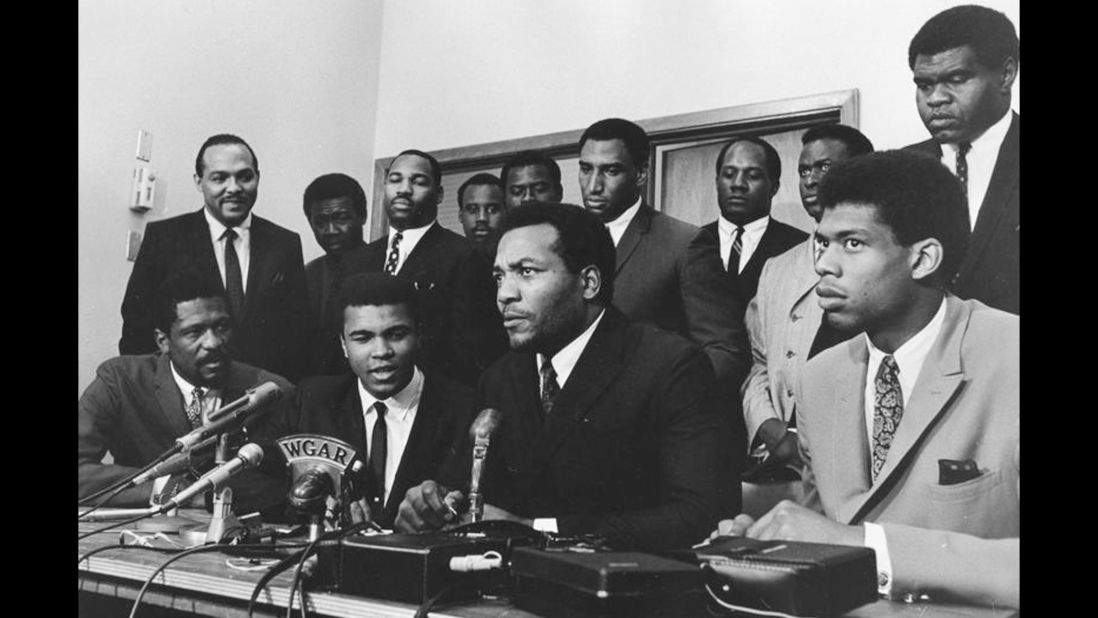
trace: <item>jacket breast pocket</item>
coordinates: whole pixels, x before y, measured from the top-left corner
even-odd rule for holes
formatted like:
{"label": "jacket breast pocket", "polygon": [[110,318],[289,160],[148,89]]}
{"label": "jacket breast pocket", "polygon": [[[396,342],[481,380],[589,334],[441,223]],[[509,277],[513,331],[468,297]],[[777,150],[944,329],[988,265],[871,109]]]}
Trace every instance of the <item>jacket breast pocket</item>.
{"label": "jacket breast pocket", "polygon": [[992,538],[1017,535],[1019,522],[1017,497],[1004,480],[1000,470],[993,470],[976,478],[957,484],[944,486],[936,484],[929,485],[926,518],[921,524],[928,528],[953,531],[988,538]]}

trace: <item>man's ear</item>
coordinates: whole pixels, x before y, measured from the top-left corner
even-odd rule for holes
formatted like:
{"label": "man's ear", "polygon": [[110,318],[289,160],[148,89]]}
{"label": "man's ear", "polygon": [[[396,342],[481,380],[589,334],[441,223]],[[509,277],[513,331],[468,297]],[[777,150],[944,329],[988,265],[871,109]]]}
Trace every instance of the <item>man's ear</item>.
{"label": "man's ear", "polygon": [[444,195],[444,189],[445,188],[440,185],[438,191],[436,201],[436,205],[440,205],[443,199]]}
{"label": "man's ear", "polygon": [[911,248],[911,259],[912,277],[916,280],[923,280],[932,275],[941,268],[944,252],[941,244],[936,238],[932,237],[915,242]]}
{"label": "man's ear", "polygon": [[649,171],[647,161],[643,165],[638,167],[638,176],[636,182],[636,186],[640,188],[644,187],[648,181],[648,175]]}
{"label": "man's ear", "polygon": [[1018,68],[1018,63],[1015,58],[1008,56],[1003,64],[1001,72],[1001,84],[1000,89],[1001,93],[1006,94],[1010,93],[1014,82],[1017,76]]}
{"label": "man's ear", "polygon": [[202,177],[201,176],[197,174],[193,174],[193,178],[196,189],[197,189],[200,193],[202,189],[201,186]]}
{"label": "man's ear", "polygon": [[602,286],[602,276],[598,268],[592,264],[580,270],[584,289],[583,295],[585,300],[591,300],[598,296]]}
{"label": "man's ear", "polygon": [[161,330],[157,328],[154,332],[155,339],[157,346],[161,353],[166,354],[169,352],[170,346],[170,339],[168,335]]}
{"label": "man's ear", "polygon": [[343,354],[345,358],[349,358],[348,355],[345,337],[341,334],[339,340],[340,338],[341,347]]}
{"label": "man's ear", "polygon": [[774,181],[772,184],[771,192],[770,193],[770,197],[772,198],[776,195],[780,188],[780,181]]}

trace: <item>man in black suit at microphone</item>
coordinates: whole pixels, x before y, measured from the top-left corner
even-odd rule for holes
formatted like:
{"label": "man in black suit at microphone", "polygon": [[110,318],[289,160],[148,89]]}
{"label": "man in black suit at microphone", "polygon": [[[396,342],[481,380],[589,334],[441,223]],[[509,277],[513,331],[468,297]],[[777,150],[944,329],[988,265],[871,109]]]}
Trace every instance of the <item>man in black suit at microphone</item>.
{"label": "man in black suit at microphone", "polygon": [[[506,213],[494,266],[498,301],[512,350],[488,369],[480,381],[477,404],[500,411],[501,423],[491,442],[481,483],[485,519],[511,519],[563,534],[592,533],[606,537],[614,546],[654,550],[687,546],[705,537],[707,523],[740,506],[738,475],[744,441],[742,418],[734,422],[719,410],[715,372],[699,345],[648,324],[631,323],[611,304],[615,255],[610,234],[594,214],[569,204],[532,203]],[[461,502],[461,496],[447,488],[468,488],[472,441],[467,438],[458,458],[442,469],[440,476],[409,491],[398,516],[397,528],[406,531],[438,528],[457,519],[447,505]]]}
{"label": "man in black suit at microphone", "polygon": [[[346,278],[336,302],[342,309],[341,343],[350,370],[339,375],[308,377],[299,384],[296,396],[284,399],[276,414],[253,433],[255,441],[268,445],[279,437],[300,433],[317,434],[346,441],[368,462],[361,484],[371,520],[390,528],[407,489],[437,474],[441,463],[455,454],[456,441],[468,430],[473,404],[473,389],[447,378],[440,371],[419,367],[423,321],[417,293],[413,282],[379,273],[365,273]],[[264,448],[268,453],[264,469],[284,477],[285,460],[274,446]],[[360,519],[354,509],[365,506],[360,502],[348,506],[353,519]]]}
{"label": "man in black suit at microphone", "polygon": [[[245,390],[269,381],[279,386],[284,396],[292,395],[293,386],[282,377],[244,363],[233,361],[226,350],[233,331],[226,294],[219,286],[195,274],[181,272],[165,281],[159,288],[154,334],[159,351],[153,354],[125,355],[109,359],[99,366],[95,380],[86,388],[78,403],[78,487],[82,498],[132,475],[172,447],[176,439],[207,423],[209,414],[244,395]],[[182,472],[125,490],[109,506],[148,506],[153,496],[167,496],[189,484],[193,473]],[[281,497],[274,485],[257,475],[245,473],[230,481],[238,507],[252,510],[274,504]],[[192,466],[197,470],[212,462],[212,447],[192,457]],[[109,451],[114,462],[102,461]]]}

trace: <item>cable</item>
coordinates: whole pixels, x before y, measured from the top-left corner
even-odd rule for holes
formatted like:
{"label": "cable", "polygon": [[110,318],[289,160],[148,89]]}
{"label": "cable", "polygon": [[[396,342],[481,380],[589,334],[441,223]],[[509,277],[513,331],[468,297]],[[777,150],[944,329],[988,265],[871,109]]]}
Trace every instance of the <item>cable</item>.
{"label": "cable", "polygon": [[85,505],[98,497],[121,488],[127,488],[130,481],[181,450],[181,446],[177,444],[137,471],[129,476],[109,486],[108,486],[78,500],[78,506]]}
{"label": "cable", "polygon": [[727,602],[719,598],[713,591],[709,584],[705,584],[706,590],[713,600],[723,607],[738,612],[742,612],[755,615],[783,618],[803,618],[777,611],[771,611],[734,605]]}
{"label": "cable", "polygon": [[451,584],[442,587],[436,594],[423,602],[419,607],[413,618],[428,618],[430,611],[443,596],[455,589],[455,585]]}
{"label": "cable", "polygon": [[304,564],[319,543],[326,540],[337,539],[348,536],[374,522],[370,521],[357,523],[345,529],[337,529],[323,534],[309,544],[301,554],[291,583],[289,599],[287,605],[286,618],[291,618],[295,591],[301,588],[301,616],[305,618],[305,606],[304,589],[301,575]]}
{"label": "cable", "polygon": [[78,514],[78,521],[86,517],[86,516],[104,506],[126,489],[128,487],[124,485],[117,488],[104,499],[91,508],[83,512]]}
{"label": "cable", "polygon": [[82,555],[78,559],[78,568],[80,563],[94,555],[110,549],[134,549],[151,550],[166,553],[174,552],[179,550],[168,548],[133,545],[109,544],[91,550]]}
{"label": "cable", "polygon": [[150,516],[154,514],[154,512],[147,512],[132,518],[125,520],[82,534],[78,536],[78,541],[98,533],[103,532],[118,527],[133,523]]}

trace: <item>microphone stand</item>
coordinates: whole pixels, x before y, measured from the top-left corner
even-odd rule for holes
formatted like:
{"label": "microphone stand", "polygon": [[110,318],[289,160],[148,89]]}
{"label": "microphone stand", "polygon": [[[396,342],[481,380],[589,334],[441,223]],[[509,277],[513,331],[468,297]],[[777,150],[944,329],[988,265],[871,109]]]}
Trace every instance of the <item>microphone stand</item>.
{"label": "microphone stand", "polygon": [[[205,544],[219,543],[228,531],[241,527],[241,523],[232,512],[232,489],[226,486],[215,491],[213,495],[213,514],[204,539]],[[229,460],[229,444],[230,432],[225,432],[219,438],[215,458],[215,466],[220,466]]]}

